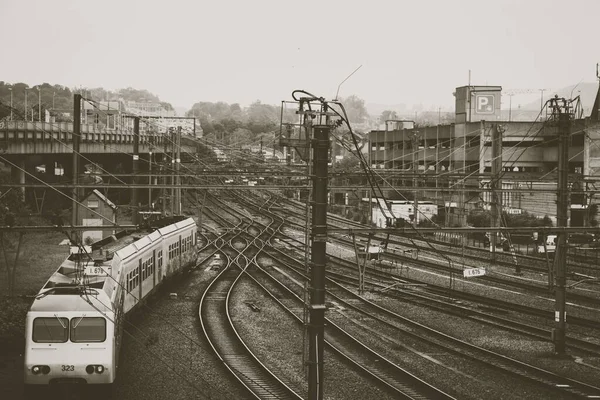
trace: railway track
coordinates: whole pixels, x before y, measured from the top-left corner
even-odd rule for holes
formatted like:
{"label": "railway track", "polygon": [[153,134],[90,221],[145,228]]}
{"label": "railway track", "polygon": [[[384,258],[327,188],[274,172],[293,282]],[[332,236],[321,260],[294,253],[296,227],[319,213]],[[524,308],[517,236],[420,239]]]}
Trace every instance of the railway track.
{"label": "railway track", "polygon": [[[487,368],[492,368],[520,379],[525,379],[544,387],[550,394],[560,390],[562,396],[573,396],[581,398],[596,398],[593,396],[600,396],[600,388],[558,375],[455,338],[406,318],[367,300],[361,297],[344,287],[328,279],[328,298],[338,306],[342,306],[347,314],[349,309],[357,313],[352,319],[359,322],[362,327],[369,326],[372,333],[387,331],[389,337],[411,336],[414,340],[427,341],[432,346],[441,348],[457,357],[464,357],[475,363],[483,365]],[[293,271],[298,276],[290,280],[307,279],[297,266]],[[282,254],[278,254],[277,259],[281,260]],[[328,323],[334,324],[333,320],[328,320]],[[388,331],[389,327],[393,331]]]}
{"label": "railway track", "polygon": [[251,263],[251,259],[244,254],[248,244],[245,240],[240,238],[243,232],[249,232],[258,236],[263,232],[251,231],[251,222],[244,226],[238,223],[236,231],[226,241],[214,242],[226,256],[227,263],[215,279],[210,284],[203,295],[199,305],[199,313],[202,329],[212,348],[230,372],[234,375],[253,397],[260,399],[301,399],[302,397],[282,381],[259,360],[244,343],[235,329],[229,313],[229,297],[232,289],[245,270]]}
{"label": "railway track", "polygon": [[[531,381],[551,389],[547,390],[556,391],[557,387],[569,395],[578,396],[587,396],[586,390],[592,392],[591,396],[595,396],[594,391],[598,388],[588,387],[584,384],[575,381],[568,384],[566,379],[557,375],[546,375],[547,371],[539,372],[541,371],[524,373],[522,369],[517,372],[513,372],[514,374],[527,375],[529,374],[529,378]],[[263,206],[255,206],[264,210],[270,207],[262,205]],[[504,366],[503,369],[507,372],[511,367]],[[281,254],[277,256],[280,259],[284,258]],[[457,350],[457,353],[463,352],[466,350]],[[294,240],[296,239],[288,239],[288,242]],[[264,245],[265,241],[263,240],[260,242]],[[521,366],[518,368],[525,368]],[[499,363],[501,362],[497,361],[495,362]],[[514,365],[512,368],[515,369]]]}

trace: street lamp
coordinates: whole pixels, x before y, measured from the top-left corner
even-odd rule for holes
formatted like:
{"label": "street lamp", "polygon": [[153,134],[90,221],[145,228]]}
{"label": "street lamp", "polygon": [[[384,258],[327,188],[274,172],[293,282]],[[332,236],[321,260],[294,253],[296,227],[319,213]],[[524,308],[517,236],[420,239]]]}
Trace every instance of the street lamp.
{"label": "street lamp", "polygon": [[37,88],[38,92],[38,121],[41,122],[41,87],[38,86]]}
{"label": "street lamp", "polygon": [[547,89],[539,89],[539,90],[541,93],[541,110],[543,110],[543,92]]}
{"label": "street lamp", "polygon": [[10,120],[13,121],[13,88],[11,87],[9,87],[10,95]]}

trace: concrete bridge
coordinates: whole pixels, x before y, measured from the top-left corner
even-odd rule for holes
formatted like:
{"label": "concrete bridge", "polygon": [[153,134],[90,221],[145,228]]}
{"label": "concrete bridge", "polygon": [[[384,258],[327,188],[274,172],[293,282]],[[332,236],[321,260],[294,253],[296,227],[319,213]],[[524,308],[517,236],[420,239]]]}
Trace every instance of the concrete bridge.
{"label": "concrete bridge", "polygon": [[[68,169],[73,152],[73,122],[57,122],[53,123],[24,121],[0,121],[0,156],[14,162],[34,165],[45,164],[45,161],[60,160],[63,167]],[[109,170],[111,164],[131,160],[134,149],[134,132],[130,130],[107,129],[100,124],[81,124],[80,152],[85,158],[109,161],[104,163]],[[139,138],[139,151],[140,159],[148,158],[151,151],[154,155],[152,160],[160,161],[162,157],[173,152],[173,142],[167,133],[148,132],[140,129]],[[182,145],[181,152],[195,153],[196,149],[189,146]],[[82,164],[90,163],[84,160]]]}
{"label": "concrete bridge", "polygon": [[[33,176],[48,183],[71,181],[73,176],[73,122],[7,121],[0,121],[0,162],[11,168],[12,182],[25,183],[33,182],[40,183]],[[93,171],[105,176],[112,174],[132,174],[133,170],[135,133],[131,130],[108,129],[102,124],[82,124],[79,146],[81,156],[80,166],[93,165]],[[151,163],[154,171],[158,171],[157,164],[171,164],[174,141],[170,133],[144,130],[141,125],[139,136],[139,151],[138,172],[142,174],[149,173]],[[196,149],[191,146],[182,145],[180,154],[195,153]],[[84,173],[85,169],[81,167],[80,174]]]}

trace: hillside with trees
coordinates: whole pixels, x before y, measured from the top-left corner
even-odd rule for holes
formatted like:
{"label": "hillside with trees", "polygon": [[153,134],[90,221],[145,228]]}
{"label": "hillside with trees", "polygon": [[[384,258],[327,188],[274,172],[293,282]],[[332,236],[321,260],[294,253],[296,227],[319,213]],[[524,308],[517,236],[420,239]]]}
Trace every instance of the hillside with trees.
{"label": "hillside with trees", "polygon": [[32,112],[34,120],[39,120],[40,102],[42,117],[47,110],[57,117],[57,121],[70,120],[70,117],[63,116],[62,113],[73,113],[73,95],[78,92],[84,97],[98,101],[107,100],[118,100],[140,102],[159,102],[168,110],[174,109],[170,103],[161,101],[159,97],[143,89],[135,89],[130,87],[114,91],[106,90],[102,87],[96,88],[71,88],[57,84],[53,85],[47,83],[31,86],[21,82],[11,84],[0,80],[0,120],[10,117],[11,94],[12,90],[13,119],[24,119],[25,111],[25,100],[27,95],[27,119],[31,119]]}

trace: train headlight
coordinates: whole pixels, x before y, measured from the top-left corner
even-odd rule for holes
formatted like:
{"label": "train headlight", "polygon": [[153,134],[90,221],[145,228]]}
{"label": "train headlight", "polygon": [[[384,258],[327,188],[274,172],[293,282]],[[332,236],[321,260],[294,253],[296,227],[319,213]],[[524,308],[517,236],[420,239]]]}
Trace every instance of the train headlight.
{"label": "train headlight", "polygon": [[31,370],[34,375],[37,375],[41,373],[46,375],[49,374],[50,370],[50,367],[46,365],[36,365],[32,367]]}
{"label": "train headlight", "polygon": [[99,374],[101,374],[103,373],[105,369],[103,365],[87,365],[86,368],[86,372],[89,374],[91,374],[95,372]]}

